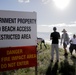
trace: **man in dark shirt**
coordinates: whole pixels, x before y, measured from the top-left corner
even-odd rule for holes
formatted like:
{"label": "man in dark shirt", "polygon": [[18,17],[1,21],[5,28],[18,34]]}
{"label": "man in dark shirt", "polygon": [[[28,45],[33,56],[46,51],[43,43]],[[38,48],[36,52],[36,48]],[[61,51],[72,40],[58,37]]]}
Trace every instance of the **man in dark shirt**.
{"label": "man in dark shirt", "polygon": [[54,49],[56,52],[56,58],[58,63],[59,59],[59,45],[58,47],[60,37],[60,33],[56,31],[58,29],[55,27],[53,27],[54,32],[52,32],[50,36],[50,40],[52,40],[51,49],[51,62],[53,62],[54,56]]}

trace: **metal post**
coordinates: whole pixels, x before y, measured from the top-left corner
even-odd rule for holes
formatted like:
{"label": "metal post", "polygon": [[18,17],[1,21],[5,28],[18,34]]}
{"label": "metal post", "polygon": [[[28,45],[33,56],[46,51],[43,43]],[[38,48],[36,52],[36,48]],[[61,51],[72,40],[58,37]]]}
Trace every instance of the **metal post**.
{"label": "metal post", "polygon": [[35,75],[37,75],[37,66],[35,66]]}
{"label": "metal post", "polygon": [[75,62],[75,75],[76,75],[76,60]]}

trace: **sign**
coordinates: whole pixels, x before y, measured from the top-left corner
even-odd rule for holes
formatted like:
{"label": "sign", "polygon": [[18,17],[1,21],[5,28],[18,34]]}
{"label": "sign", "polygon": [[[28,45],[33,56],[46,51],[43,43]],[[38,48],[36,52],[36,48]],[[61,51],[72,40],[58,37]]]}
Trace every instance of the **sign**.
{"label": "sign", "polygon": [[36,12],[28,12],[12,11],[8,11],[0,10],[0,71],[12,70],[13,69],[23,68],[35,66],[37,65],[37,56],[36,52],[37,38],[36,20]]}
{"label": "sign", "polygon": [[24,47],[19,47],[5,48],[1,48],[0,51],[0,71],[3,71],[16,69],[23,68],[36,66],[37,65],[37,61],[36,48],[35,46],[28,46]]}
{"label": "sign", "polygon": [[[36,12],[25,12],[11,11],[0,11],[0,47],[10,47],[23,46],[36,45],[37,34],[36,23]],[[7,41],[7,45],[6,43]]]}

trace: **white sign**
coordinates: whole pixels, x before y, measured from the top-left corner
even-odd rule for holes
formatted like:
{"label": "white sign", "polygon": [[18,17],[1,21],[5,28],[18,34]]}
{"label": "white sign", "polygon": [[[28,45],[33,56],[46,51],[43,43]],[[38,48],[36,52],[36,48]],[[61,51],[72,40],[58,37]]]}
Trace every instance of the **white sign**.
{"label": "white sign", "polygon": [[0,47],[9,47],[24,46],[29,46],[36,45],[37,41],[36,43],[37,35],[37,28],[35,27],[37,27],[36,23],[37,21],[36,16],[36,12],[27,12],[13,11],[8,11],[0,10]]}

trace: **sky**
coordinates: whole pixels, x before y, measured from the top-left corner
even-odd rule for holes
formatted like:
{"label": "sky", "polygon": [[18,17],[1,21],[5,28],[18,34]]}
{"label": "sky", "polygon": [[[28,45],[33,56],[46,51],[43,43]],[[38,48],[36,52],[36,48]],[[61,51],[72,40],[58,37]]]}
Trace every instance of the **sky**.
{"label": "sky", "polygon": [[[50,32],[54,26],[58,27],[59,32],[60,31],[64,28],[68,30],[70,32],[74,32],[75,34],[76,30],[75,30],[76,28],[76,0],[70,0],[70,1],[64,9],[58,8],[61,7],[61,6],[58,7],[55,3],[56,1],[59,2],[61,1],[59,0],[54,1],[56,0],[0,0],[0,10],[7,10],[22,11],[27,11],[31,12],[33,11],[37,12],[37,31],[40,32]],[[65,3],[64,4],[68,3],[66,1],[68,0],[65,0]],[[61,2],[60,4],[62,5]],[[64,0],[60,0],[62,1]]]}

